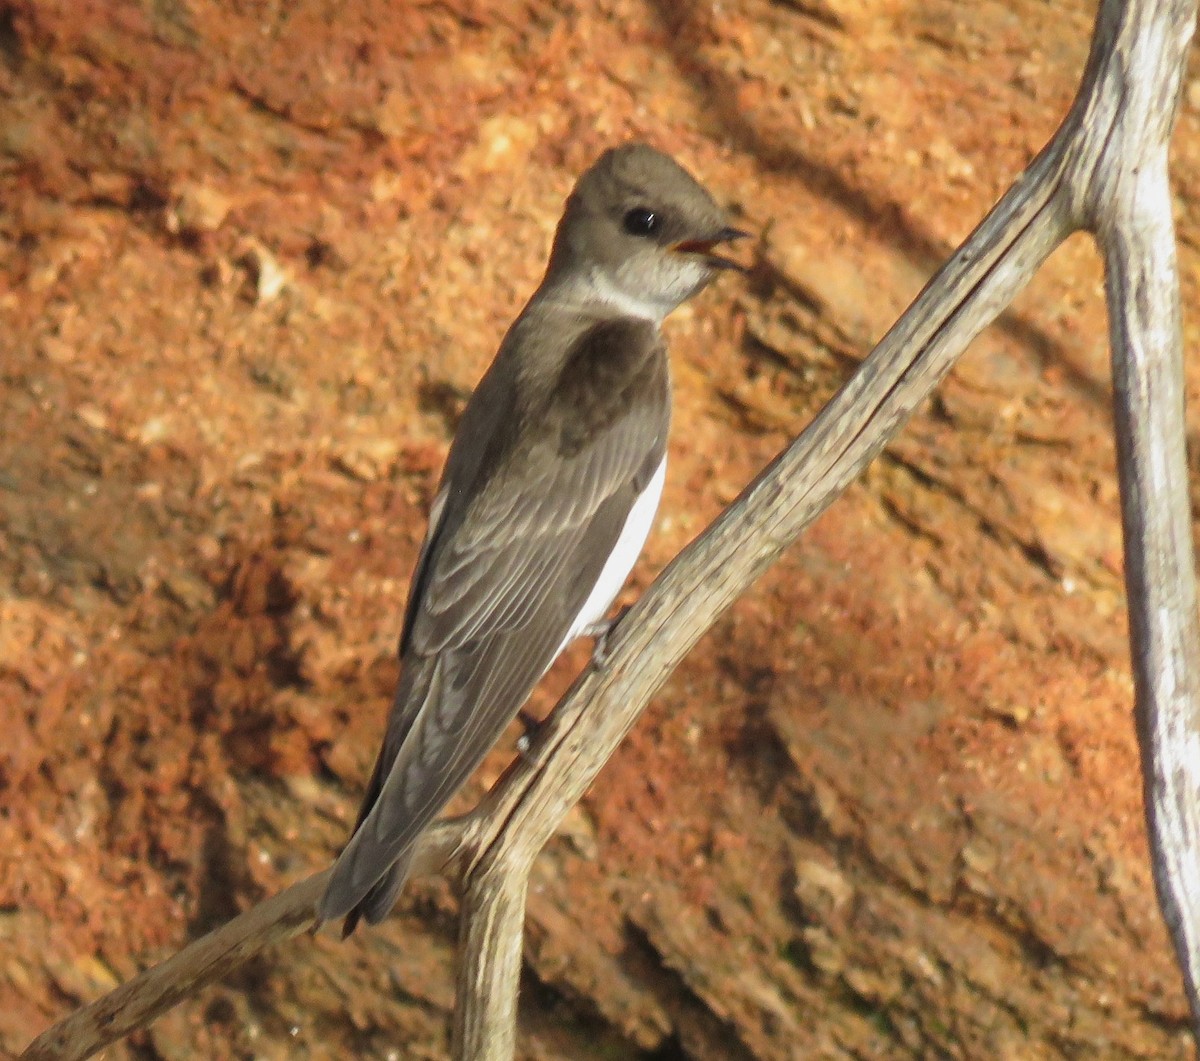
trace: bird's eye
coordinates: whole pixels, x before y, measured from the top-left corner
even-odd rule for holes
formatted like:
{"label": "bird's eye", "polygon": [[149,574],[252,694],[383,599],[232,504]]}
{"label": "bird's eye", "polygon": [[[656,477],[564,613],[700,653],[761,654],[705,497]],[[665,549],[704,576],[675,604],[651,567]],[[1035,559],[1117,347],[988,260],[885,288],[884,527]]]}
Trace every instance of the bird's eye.
{"label": "bird's eye", "polygon": [[648,236],[652,234],[658,229],[660,222],[659,216],[651,209],[644,207],[635,207],[625,214],[623,220],[623,227],[627,233],[637,236]]}

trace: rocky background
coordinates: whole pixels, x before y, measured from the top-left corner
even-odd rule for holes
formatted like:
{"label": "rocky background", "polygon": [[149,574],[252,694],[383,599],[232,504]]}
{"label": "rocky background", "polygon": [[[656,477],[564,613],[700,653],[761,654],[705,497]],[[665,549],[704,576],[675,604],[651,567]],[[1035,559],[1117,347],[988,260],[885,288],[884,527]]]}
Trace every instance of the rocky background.
{"label": "rocky background", "polygon": [[[0,18],[0,1053],[14,1053],[47,1024],[292,881],[326,865],[344,839],[383,726],[405,590],[437,475],[463,401],[540,274],[564,194],[605,145],[640,136],[677,155],[760,237],[752,278],[727,277],[668,324],[678,394],[665,503],[630,597],[712,518],[837,388],[935,268],[1042,145],[1067,109],[1087,52],[1093,4],[1031,0],[601,0],[303,0],[5,0]],[[530,902],[520,1050],[523,1059],[1188,1058],[1185,1002],[1150,885],[1133,728],[1100,264],[1084,238],[1066,245],[870,471],[715,628],[672,679],[537,866]],[[421,880],[386,925],[347,942],[301,936],[108,1053],[109,1058],[445,1058],[452,996],[456,901],[444,882]],[[1185,97],[1174,151],[1188,343],[1196,348],[1200,268],[1200,82]],[[558,664],[533,705],[544,712],[588,655],[581,645]],[[511,739],[490,757],[463,806],[510,761]],[[1200,427],[1200,366],[1191,369],[1191,425]]]}

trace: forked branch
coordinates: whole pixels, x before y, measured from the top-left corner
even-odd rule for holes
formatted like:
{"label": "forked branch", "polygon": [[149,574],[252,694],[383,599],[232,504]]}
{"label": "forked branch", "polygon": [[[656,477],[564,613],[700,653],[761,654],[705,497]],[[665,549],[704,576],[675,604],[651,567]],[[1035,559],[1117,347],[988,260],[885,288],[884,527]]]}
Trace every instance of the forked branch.
{"label": "forked branch", "polygon": [[[1158,894],[1179,956],[1196,1028],[1200,1031],[1200,650],[1184,453],[1182,368],[1177,275],[1165,160],[1196,12],[1196,0],[1102,0],[1082,86],[1070,113],[1053,139],[813,422],[657,580],[611,638],[607,666],[583,674],[556,709],[530,755],[515,765],[470,818],[440,827],[427,841],[426,867],[454,857],[462,872],[461,959],[453,1051],[457,1059],[505,1061],[515,1054],[516,1001],[528,875],[534,859],[674,668],[715,620],[856,477],[935,387],[976,334],[996,318],[1065,236],[1082,227],[1096,232],[1106,258],[1131,635],[1151,843]],[[26,1051],[25,1058],[83,1059],[271,943],[302,930],[304,911],[277,897],[49,1030]],[[225,942],[224,961],[213,963],[213,939],[242,924]],[[316,877],[300,886],[305,901],[319,889]]]}

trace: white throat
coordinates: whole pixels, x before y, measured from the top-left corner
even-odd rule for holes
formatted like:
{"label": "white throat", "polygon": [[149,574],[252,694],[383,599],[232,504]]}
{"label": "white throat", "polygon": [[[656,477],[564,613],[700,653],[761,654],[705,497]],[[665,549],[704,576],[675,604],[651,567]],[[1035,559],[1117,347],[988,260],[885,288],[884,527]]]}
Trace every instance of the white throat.
{"label": "white throat", "polygon": [[590,272],[584,285],[594,299],[618,310],[622,315],[644,319],[659,325],[675,306],[674,302],[666,302],[647,297],[643,294],[632,293],[615,283],[603,270],[593,268]]}

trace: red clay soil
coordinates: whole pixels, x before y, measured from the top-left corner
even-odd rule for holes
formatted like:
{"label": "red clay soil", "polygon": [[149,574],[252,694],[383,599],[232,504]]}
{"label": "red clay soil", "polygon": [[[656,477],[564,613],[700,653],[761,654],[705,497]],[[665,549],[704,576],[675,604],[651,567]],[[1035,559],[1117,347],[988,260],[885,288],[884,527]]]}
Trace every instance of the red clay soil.
{"label": "red clay soil", "polygon": [[[604,146],[640,136],[683,159],[761,238],[757,273],[723,281],[669,322],[677,402],[664,507],[630,596],[653,576],[823,404],[942,259],[1032,157],[1065,112],[1087,51],[1092,3],[850,0],[473,4],[470,0],[311,0],[296,4],[18,0],[0,6],[0,980],[0,1052],[13,1053],[52,1021],[330,859],[344,839],[384,722],[405,589],[436,477],[462,403],[540,273],[565,192]],[[1132,717],[1100,267],[1082,239],[1065,246],[870,471],[717,626],[673,677],[537,866],[530,902],[520,1050],[522,1058],[1181,1058],[1189,1056],[1185,1003],[1151,890]],[[454,897],[442,881],[412,885],[393,920],[346,943],[302,936],[108,1052],[110,1058],[445,1058],[453,993]],[[1200,233],[1200,93],[1191,86],[1180,119],[1174,159],[1189,346],[1196,346]],[[558,665],[534,704],[543,711],[588,654],[582,645]],[[514,752],[506,740],[461,802],[499,774]],[[1187,383],[1196,431],[1200,366]]]}

